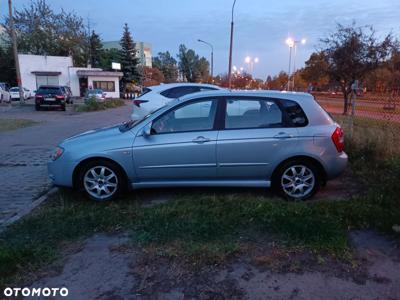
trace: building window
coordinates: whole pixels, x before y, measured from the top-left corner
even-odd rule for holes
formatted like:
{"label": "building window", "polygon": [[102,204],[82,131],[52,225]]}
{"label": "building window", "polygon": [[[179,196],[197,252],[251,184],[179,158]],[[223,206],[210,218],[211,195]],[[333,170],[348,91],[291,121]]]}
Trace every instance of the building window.
{"label": "building window", "polygon": [[60,77],[56,76],[37,75],[36,78],[36,84],[37,88],[38,88],[43,85],[59,85],[59,78]]}
{"label": "building window", "polygon": [[96,89],[101,89],[105,92],[115,92],[115,82],[113,81],[93,81],[93,88]]}

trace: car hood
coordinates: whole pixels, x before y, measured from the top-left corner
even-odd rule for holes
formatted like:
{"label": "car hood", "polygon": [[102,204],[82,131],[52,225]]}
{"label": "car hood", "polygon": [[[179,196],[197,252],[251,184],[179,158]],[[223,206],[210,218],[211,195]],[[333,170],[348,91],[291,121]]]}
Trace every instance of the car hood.
{"label": "car hood", "polygon": [[[123,133],[119,130],[119,126],[122,124],[118,124],[112,126],[104,127],[87,131],[73,136],[66,139],[59,145],[62,146],[69,146],[67,145],[86,143],[93,141],[99,142],[103,140],[109,140],[115,137],[117,137],[124,133]],[[126,133],[129,134],[129,131]]]}

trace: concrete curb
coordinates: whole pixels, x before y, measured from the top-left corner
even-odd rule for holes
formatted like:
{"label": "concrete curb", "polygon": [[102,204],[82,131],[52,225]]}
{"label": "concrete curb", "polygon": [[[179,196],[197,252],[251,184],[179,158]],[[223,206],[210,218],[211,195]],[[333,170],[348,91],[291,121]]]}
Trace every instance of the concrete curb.
{"label": "concrete curb", "polygon": [[34,209],[49,199],[49,197],[53,195],[58,192],[59,189],[56,187],[52,187],[51,189],[46,192],[46,193],[35,200],[32,203],[17,214],[9,219],[7,221],[0,225],[0,232],[1,232],[7,229],[7,227],[8,227],[21,219],[25,216],[29,214]]}

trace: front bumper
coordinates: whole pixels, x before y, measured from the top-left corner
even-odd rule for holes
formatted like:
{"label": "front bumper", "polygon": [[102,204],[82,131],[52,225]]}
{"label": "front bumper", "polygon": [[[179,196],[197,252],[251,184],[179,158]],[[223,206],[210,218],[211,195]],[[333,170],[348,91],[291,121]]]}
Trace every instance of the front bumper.
{"label": "front bumper", "polygon": [[72,187],[73,187],[73,172],[76,166],[76,164],[72,162],[67,162],[63,161],[61,156],[61,158],[59,159],[54,161],[50,160],[47,165],[48,171],[48,175],[53,184],[57,186]]}

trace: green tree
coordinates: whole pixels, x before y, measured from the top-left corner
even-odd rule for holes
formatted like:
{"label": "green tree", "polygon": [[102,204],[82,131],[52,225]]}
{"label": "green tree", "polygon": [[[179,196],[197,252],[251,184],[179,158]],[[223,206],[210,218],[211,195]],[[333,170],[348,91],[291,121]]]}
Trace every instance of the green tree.
{"label": "green tree", "polygon": [[177,62],[171,55],[168,51],[164,52],[159,52],[157,56],[153,58],[153,67],[157,68],[163,73],[165,82],[167,83],[176,82],[178,79],[178,71]]}
{"label": "green tree", "polygon": [[[14,14],[14,20],[17,36],[18,48],[20,52],[41,55],[73,56],[75,65],[80,66],[86,65],[85,49],[87,48],[87,38],[84,24],[82,18],[72,12],[67,12],[63,10],[56,12],[52,10],[45,0],[37,0],[31,2],[29,6],[26,6],[19,10],[16,10]],[[4,25],[10,36],[9,21],[6,17]]]}
{"label": "green tree", "polygon": [[120,52],[121,51],[115,48],[110,48],[112,49],[105,49],[101,52],[100,61],[100,67],[105,70],[111,70],[112,62],[120,63],[121,61]]}
{"label": "green tree", "polygon": [[89,38],[89,60],[92,67],[101,67],[101,61],[104,54],[104,51],[100,36],[93,30]]}
{"label": "green tree", "polygon": [[347,115],[349,100],[349,96],[351,92],[351,87],[355,80],[363,80],[368,73],[375,69],[388,58],[393,41],[391,35],[385,36],[382,41],[378,40],[372,27],[357,27],[353,24],[347,27],[338,24],[337,31],[333,33],[326,38],[321,40],[324,48],[322,51],[326,57],[326,62],[328,66],[326,74],[340,86],[344,97],[344,106],[343,113]]}
{"label": "green tree", "polygon": [[120,52],[120,56],[121,68],[123,73],[122,84],[123,89],[126,89],[129,83],[139,83],[141,79],[141,75],[138,68],[139,60],[136,55],[136,51],[134,43],[127,23],[125,23],[123,31],[123,35],[120,42],[121,48]]}
{"label": "green tree", "polygon": [[205,82],[209,82],[210,76],[210,65],[207,59],[203,57],[197,61],[195,65],[196,81]]}
{"label": "green tree", "polygon": [[8,46],[4,48],[0,47],[0,82],[6,82],[13,86],[17,85],[16,80],[16,73],[14,59],[12,48],[9,44]]}
{"label": "green tree", "polygon": [[209,73],[209,65],[208,61],[204,57],[200,58],[195,52],[195,51],[191,49],[187,49],[185,45],[181,44],[179,47],[178,60],[179,58],[179,69],[183,77],[189,82],[208,81]]}

